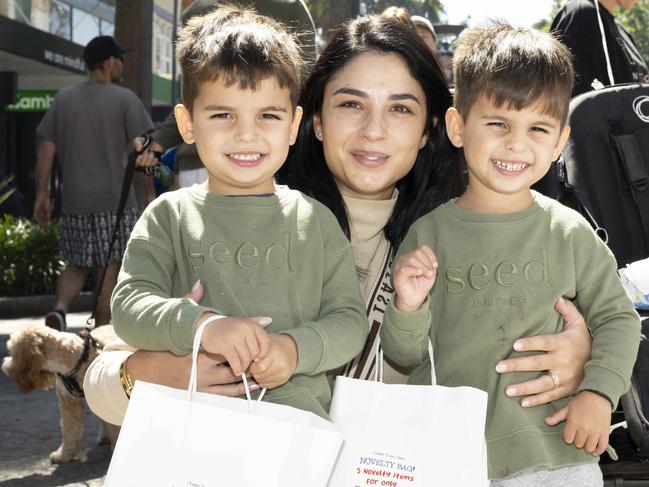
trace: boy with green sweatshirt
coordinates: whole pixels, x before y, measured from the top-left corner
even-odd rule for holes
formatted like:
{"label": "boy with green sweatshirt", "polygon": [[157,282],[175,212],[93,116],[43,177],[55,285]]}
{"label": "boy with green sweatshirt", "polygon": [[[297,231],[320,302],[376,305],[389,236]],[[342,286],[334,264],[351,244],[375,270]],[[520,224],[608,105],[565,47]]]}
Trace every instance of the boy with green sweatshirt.
{"label": "boy with green sweatshirt", "polygon": [[[298,131],[302,108],[295,106],[303,64],[295,40],[277,22],[248,10],[223,7],[207,15],[190,20],[180,33],[177,49],[183,73],[183,104],[176,107],[177,122],[185,143],[194,143],[209,176],[203,184],[165,194],[148,206],[132,233],[112,300],[114,327],[121,338],[136,349],[167,350],[183,356],[191,351],[195,329],[209,320],[200,344],[207,352],[224,356],[235,375],[249,373],[263,387],[270,388],[266,400],[305,409],[326,417],[332,395],[325,373],[341,366],[359,353],[367,335],[367,323],[357,281],[351,247],[332,214],[323,204],[287,188],[274,185],[274,174],[283,163]],[[175,298],[199,280],[204,283],[205,293],[201,306],[186,298]]]}
{"label": "boy with green sweatshirt", "polygon": [[[415,223],[398,251],[394,273],[395,296],[380,334],[385,354],[402,365],[417,365],[410,383],[430,384],[430,366],[427,359],[428,339],[432,340],[438,385],[473,386],[489,392],[486,434],[491,485],[501,487],[553,485],[588,486],[603,485],[596,458],[607,447],[611,410],[628,386],[639,342],[639,320],[616,275],[616,262],[611,252],[578,213],[529,189],[559,156],[571,129],[565,124],[573,80],[572,60],[566,48],[548,34],[531,29],[516,29],[500,23],[486,27],[472,28],[464,33],[453,58],[456,84],[454,107],[446,112],[447,134],[456,147],[463,148],[468,170],[468,187],[460,197],[444,204]],[[525,410],[503,392],[509,384],[535,378],[528,373],[501,376],[494,369],[496,363],[511,356],[516,337],[559,332],[562,328],[561,318],[552,305],[561,296],[576,300],[593,335],[592,354],[576,396]],[[548,378],[557,388],[562,378],[548,372]]]}

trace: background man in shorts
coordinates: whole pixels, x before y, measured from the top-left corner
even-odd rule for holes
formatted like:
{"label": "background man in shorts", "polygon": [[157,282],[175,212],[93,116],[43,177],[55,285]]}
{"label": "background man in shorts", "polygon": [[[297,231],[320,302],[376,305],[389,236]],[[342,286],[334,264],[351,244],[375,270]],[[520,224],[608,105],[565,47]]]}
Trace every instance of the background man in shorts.
{"label": "background man in shorts", "polygon": [[138,135],[152,128],[153,124],[141,101],[132,91],[114,84],[121,79],[123,71],[123,55],[127,52],[111,36],[100,36],[91,40],[84,49],[84,59],[89,71],[89,78],[86,82],[60,90],[36,131],[41,138],[37,152],[35,218],[41,225],[49,222],[53,208],[49,193],[49,183],[55,153],[61,166],[62,178],[62,218],[60,248],[60,257],[69,264],[57,282],[55,307],[46,317],[46,325],[61,330],[65,329],[65,313],[82,288],[89,270],[109,264],[95,312],[95,325],[99,326],[110,322],[110,297],[115,284],[122,255],[132,228],[139,216],[134,195],[130,194],[119,229],[119,235],[112,254],[108,260],[108,247],[114,224],[124,173],[124,152],[130,142]]}

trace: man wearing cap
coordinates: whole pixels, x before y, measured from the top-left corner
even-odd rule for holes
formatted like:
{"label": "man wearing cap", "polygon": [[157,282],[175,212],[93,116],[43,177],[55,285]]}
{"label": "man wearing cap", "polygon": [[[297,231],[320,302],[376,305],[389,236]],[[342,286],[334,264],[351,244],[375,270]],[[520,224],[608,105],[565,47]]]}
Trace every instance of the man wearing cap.
{"label": "man wearing cap", "polygon": [[110,297],[115,284],[120,263],[129,235],[138,217],[136,202],[132,192],[127,202],[113,253],[108,260],[108,247],[114,224],[124,173],[124,151],[137,135],[151,129],[153,124],[141,101],[133,92],[114,83],[121,80],[123,69],[123,56],[128,50],[121,47],[111,36],[99,36],[91,40],[85,47],[83,56],[89,71],[89,78],[86,82],[60,90],[38,127],[39,145],[37,149],[35,219],[42,225],[49,223],[53,207],[49,193],[49,184],[55,153],[60,164],[62,175],[62,210],[60,256],[69,264],[57,281],[55,307],[46,317],[46,325],[61,330],[65,330],[65,314],[83,286],[90,269],[100,269],[110,261],[95,313],[95,324],[99,326],[110,322]]}
{"label": "man wearing cap", "polygon": [[436,45],[437,41],[436,33],[434,27],[428,18],[417,15],[411,16],[411,20],[415,26],[415,28],[420,36],[424,41],[426,45],[430,48],[433,53],[436,53],[437,49]]}

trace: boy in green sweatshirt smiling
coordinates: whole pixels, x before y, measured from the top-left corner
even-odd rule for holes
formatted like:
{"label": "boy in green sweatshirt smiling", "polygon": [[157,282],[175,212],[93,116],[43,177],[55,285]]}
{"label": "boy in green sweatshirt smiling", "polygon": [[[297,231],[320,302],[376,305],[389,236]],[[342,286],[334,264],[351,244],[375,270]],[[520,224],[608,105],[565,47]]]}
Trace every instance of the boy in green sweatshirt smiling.
{"label": "boy in green sweatshirt smiling", "polygon": [[[429,337],[434,347],[436,376],[440,385],[477,387],[489,393],[486,435],[491,485],[501,487],[548,485],[593,486],[603,484],[596,457],[607,447],[611,410],[628,386],[639,342],[639,319],[618,280],[614,256],[579,214],[529,189],[557,159],[570,133],[565,121],[574,77],[568,49],[549,35],[532,29],[516,29],[500,23],[485,27],[471,28],[462,35],[454,60],[456,86],[454,106],[446,114],[447,132],[452,143],[463,150],[468,169],[468,187],[460,197],[443,205],[413,224],[397,255],[394,276],[396,297],[388,312],[380,335],[386,355],[402,365],[418,365],[409,382],[417,384],[430,383],[430,365],[426,362]],[[511,357],[516,337],[559,332],[562,328],[561,318],[552,305],[560,295],[576,301],[584,314],[593,336],[592,356],[575,397],[524,410],[504,393],[508,385],[533,378],[528,372],[503,377],[494,370],[496,362]],[[550,373],[547,378],[558,388],[561,378]]]}
{"label": "boy in green sweatshirt smiling", "polygon": [[[302,108],[295,106],[303,64],[295,41],[277,22],[249,11],[225,6],[207,15],[190,20],[180,33],[177,49],[183,73],[183,104],[176,107],[177,122],[185,143],[194,143],[209,176],[203,184],[165,194],[148,206],[131,235],[111,304],[116,331],[128,344],[139,349],[167,350],[183,356],[191,351],[195,330],[209,319],[200,345],[209,353],[224,356],[235,375],[249,372],[259,385],[271,389],[265,397],[270,401],[290,405],[327,417],[331,393],[325,373],[342,366],[360,352],[367,334],[367,323],[356,277],[351,246],[327,207],[295,191],[275,185],[274,174],[283,163],[298,131]],[[200,279],[206,290],[201,305],[178,296]]]}

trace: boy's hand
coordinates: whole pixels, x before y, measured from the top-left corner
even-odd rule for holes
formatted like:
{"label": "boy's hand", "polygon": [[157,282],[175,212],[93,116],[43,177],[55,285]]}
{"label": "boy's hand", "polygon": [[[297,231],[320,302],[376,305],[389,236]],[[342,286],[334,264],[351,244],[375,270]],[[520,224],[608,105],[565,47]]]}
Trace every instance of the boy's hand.
{"label": "boy's hand", "polygon": [[428,295],[435,282],[436,275],[438,264],[436,256],[429,246],[423,245],[417,249],[400,257],[395,266],[394,273],[394,282],[396,293],[395,305],[400,311],[409,312],[418,310]]}
{"label": "boy's hand", "polygon": [[[270,345],[269,335],[262,326],[267,326],[271,322],[270,318],[266,318],[267,323],[263,323],[258,319],[234,317],[225,317],[214,321],[206,327],[201,340],[201,345],[204,350],[210,353],[223,355],[236,376],[241,375],[249,366],[252,361],[263,359],[268,353]],[[205,319],[201,318],[197,323],[197,327]]]}
{"label": "boy's hand", "polygon": [[256,361],[250,365],[249,371],[261,387],[265,387],[271,389],[279,386],[287,382],[293,374],[297,366],[298,355],[297,346],[293,338],[287,335],[279,334],[270,334],[270,348],[266,357]]}
{"label": "boy's hand", "polygon": [[566,423],[563,433],[564,441],[595,455],[600,455],[605,451],[608,444],[612,409],[611,403],[604,397],[589,391],[583,391],[578,394],[562,409],[546,420],[547,424],[556,424],[565,419]]}

